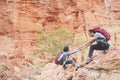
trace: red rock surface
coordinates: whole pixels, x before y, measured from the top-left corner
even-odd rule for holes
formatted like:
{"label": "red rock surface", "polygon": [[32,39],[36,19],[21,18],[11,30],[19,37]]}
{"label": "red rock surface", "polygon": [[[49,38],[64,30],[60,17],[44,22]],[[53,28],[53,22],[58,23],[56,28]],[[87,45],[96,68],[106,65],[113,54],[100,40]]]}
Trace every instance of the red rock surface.
{"label": "red rock surface", "polygon": [[[4,67],[6,72],[2,71],[2,73],[0,72],[0,79],[7,80],[5,79],[23,80],[28,79],[28,80],[32,79],[39,80],[39,76],[38,65],[40,62],[44,62],[42,63],[48,62],[48,60],[42,61],[41,60],[41,59],[36,59],[34,62],[33,51],[36,49],[35,44],[35,40],[37,36],[41,33],[41,31],[47,30],[51,32],[55,30],[60,27],[65,28],[71,31],[75,35],[84,31],[84,35],[86,33],[85,31],[94,26],[99,24],[109,30],[113,37],[112,36],[112,41],[113,45],[119,45],[120,34],[120,0],[0,0],[0,63],[1,63],[0,67],[1,71]],[[43,56],[42,55],[42,59],[48,58],[49,57]],[[80,76],[81,80],[83,79],[84,80],[84,76]],[[31,76],[35,73],[36,73],[36,77]],[[29,69],[30,72],[26,73]],[[14,75],[10,74],[13,73]]]}
{"label": "red rock surface", "polygon": [[[86,65],[85,66],[78,69],[78,71],[71,70],[72,68],[70,69],[69,67],[65,72],[62,68],[62,66],[58,65],[53,64],[55,63],[51,63],[47,64],[41,73],[41,75],[40,80],[59,80],[57,79],[63,80],[67,80],[68,78],[71,80],[119,80],[120,78],[120,60],[119,51],[120,51],[119,49],[120,45],[119,47],[115,47],[115,45],[113,48],[112,46],[107,54],[103,54],[102,52],[95,52],[94,54],[98,54],[97,53],[99,54],[99,56],[97,55],[90,64]],[[72,76],[72,79],[69,78],[71,78]]]}
{"label": "red rock surface", "polygon": [[[52,31],[56,29],[58,27],[62,27],[70,30],[74,33],[80,32],[84,30],[86,30],[91,27],[99,24],[101,25],[110,27],[119,26],[120,21],[119,19],[120,15],[119,8],[120,1],[118,0],[112,0],[109,2],[110,0],[104,0],[106,1],[100,0],[88,0],[90,1],[82,0],[15,0],[17,1],[11,0],[2,0],[0,3],[0,24],[0,33],[1,35],[5,35],[11,37],[15,40],[15,46],[20,47],[23,54],[27,53],[32,54],[30,50],[29,52],[29,49],[32,50],[31,48],[33,48],[34,44],[34,39],[36,38],[37,34],[34,33],[39,32],[40,32],[46,29],[50,31]],[[105,5],[105,1],[107,2]],[[110,6],[110,11],[109,9]]]}

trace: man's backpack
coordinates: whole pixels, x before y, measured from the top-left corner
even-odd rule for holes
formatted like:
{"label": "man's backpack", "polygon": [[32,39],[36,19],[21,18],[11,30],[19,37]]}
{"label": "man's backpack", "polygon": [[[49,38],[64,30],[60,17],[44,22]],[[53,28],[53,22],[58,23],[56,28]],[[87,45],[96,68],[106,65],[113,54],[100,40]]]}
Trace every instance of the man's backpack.
{"label": "man's backpack", "polygon": [[96,27],[92,29],[96,32],[98,32],[104,35],[107,41],[110,40],[111,37],[109,33],[105,30],[99,27]]}

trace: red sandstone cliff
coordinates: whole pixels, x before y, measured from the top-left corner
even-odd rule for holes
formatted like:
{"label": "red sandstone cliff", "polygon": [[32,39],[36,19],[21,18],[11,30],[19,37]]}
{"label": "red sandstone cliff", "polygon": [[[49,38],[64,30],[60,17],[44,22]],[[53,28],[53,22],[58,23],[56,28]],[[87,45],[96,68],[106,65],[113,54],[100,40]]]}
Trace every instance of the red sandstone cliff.
{"label": "red sandstone cliff", "polygon": [[[23,80],[23,78],[29,79],[27,78],[33,77],[32,74],[38,71],[36,66],[35,70],[32,65],[30,65],[29,62],[33,64],[34,63],[33,50],[36,49],[34,40],[41,32],[42,31],[47,30],[51,32],[55,30],[59,27],[65,28],[71,31],[74,35],[80,32],[84,32],[87,38],[86,31],[87,30],[95,25],[101,25],[107,29],[112,35],[112,43],[116,45],[116,44],[119,45],[120,34],[120,1],[118,0],[0,0],[0,58],[1,56],[0,63],[1,63],[3,67],[0,68],[0,69],[4,68],[4,66],[9,66],[5,69],[8,69],[15,74],[14,75],[13,77],[8,70],[8,76],[11,76],[11,78],[19,80]],[[30,70],[33,69],[33,73],[20,74],[18,73],[24,73],[24,71]],[[30,69],[23,68],[23,67],[27,66],[29,65]],[[36,64],[40,63],[38,59],[38,63],[36,61],[35,64]],[[0,77],[2,75],[4,78],[4,74],[1,74],[0,73]],[[6,75],[5,78],[7,78]],[[10,64],[5,64],[8,63]],[[24,76],[26,75],[27,77]]]}

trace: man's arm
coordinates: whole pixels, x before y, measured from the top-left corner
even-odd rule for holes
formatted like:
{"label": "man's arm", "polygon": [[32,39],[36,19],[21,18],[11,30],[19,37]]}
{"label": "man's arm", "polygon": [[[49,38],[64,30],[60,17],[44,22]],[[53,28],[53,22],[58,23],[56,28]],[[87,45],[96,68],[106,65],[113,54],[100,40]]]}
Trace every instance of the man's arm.
{"label": "man's arm", "polygon": [[92,44],[92,43],[96,41],[96,39],[93,39],[91,40],[85,44],[81,47],[80,46],[80,50],[82,50],[86,48]]}

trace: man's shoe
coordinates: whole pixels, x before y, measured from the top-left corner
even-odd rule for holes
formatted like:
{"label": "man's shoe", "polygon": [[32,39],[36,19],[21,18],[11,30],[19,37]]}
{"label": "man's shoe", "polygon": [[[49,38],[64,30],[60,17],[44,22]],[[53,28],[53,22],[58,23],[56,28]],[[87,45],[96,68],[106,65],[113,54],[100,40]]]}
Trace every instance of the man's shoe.
{"label": "man's shoe", "polygon": [[86,64],[89,64],[92,60],[92,58],[88,58]]}
{"label": "man's shoe", "polygon": [[104,50],[104,54],[106,54],[108,51],[109,50]]}
{"label": "man's shoe", "polygon": [[80,67],[77,66],[75,69],[76,72]]}

